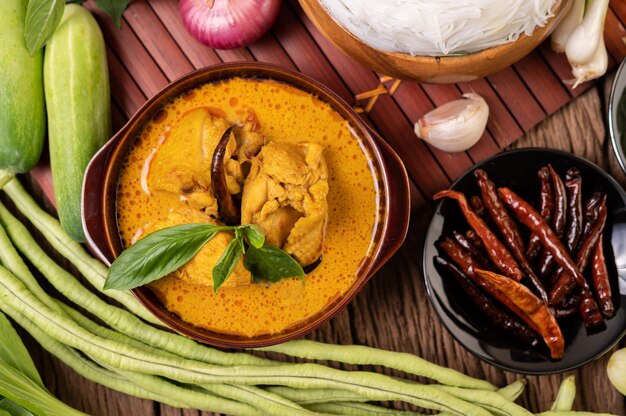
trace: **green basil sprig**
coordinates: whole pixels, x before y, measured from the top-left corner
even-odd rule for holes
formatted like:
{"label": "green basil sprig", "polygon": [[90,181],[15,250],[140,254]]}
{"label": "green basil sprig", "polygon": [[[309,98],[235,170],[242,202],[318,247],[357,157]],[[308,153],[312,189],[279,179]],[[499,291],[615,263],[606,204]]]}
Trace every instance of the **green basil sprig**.
{"label": "green basil sprig", "polygon": [[148,235],[138,241],[123,252],[112,264],[104,286],[105,289],[130,289],[141,286],[170,274],[191,260],[200,249],[220,231],[229,231],[234,233],[234,237],[220,257],[212,270],[214,292],[224,283],[234,270],[240,258],[244,254],[244,266],[251,272],[254,279],[275,282],[286,277],[303,277],[305,274],[301,266],[287,253],[280,249],[265,244],[265,238],[262,229],[256,225],[250,224],[235,226],[219,226],[208,224],[183,224],[162,229]]}

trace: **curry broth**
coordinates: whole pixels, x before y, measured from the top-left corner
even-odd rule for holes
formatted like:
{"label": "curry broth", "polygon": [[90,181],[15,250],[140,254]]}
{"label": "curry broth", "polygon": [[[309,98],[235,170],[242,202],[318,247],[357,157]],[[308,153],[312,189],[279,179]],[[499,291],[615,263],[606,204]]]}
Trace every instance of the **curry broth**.
{"label": "curry broth", "polygon": [[172,101],[144,127],[132,146],[123,167],[118,190],[117,209],[119,227],[124,245],[130,244],[143,227],[166,216],[169,208],[180,206],[181,202],[176,195],[165,193],[146,194],[141,185],[142,172],[147,160],[180,116],[190,109],[200,106],[208,107],[233,123],[254,119],[258,120],[258,128],[268,141],[315,142],[323,145],[329,172],[329,215],[321,265],[303,279],[287,279],[271,284],[264,283],[234,288],[222,288],[214,295],[212,288],[193,284],[169,276],[149,284],[166,307],[187,322],[212,331],[249,337],[279,333],[312,317],[349,290],[356,278],[356,272],[363,261],[374,249],[373,236],[378,219],[378,191],[370,160],[351,131],[350,126],[328,104],[305,92],[276,81],[234,78],[228,81],[205,84]]}

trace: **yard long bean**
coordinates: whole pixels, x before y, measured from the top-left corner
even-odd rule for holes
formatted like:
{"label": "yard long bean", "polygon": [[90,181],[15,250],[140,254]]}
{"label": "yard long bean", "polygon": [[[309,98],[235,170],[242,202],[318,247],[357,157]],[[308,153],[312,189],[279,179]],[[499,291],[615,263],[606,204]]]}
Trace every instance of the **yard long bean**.
{"label": "yard long bean", "polygon": [[38,205],[22,186],[17,179],[12,179],[2,188],[9,196],[19,209],[44,236],[52,246],[56,250],[63,256],[72,262],[72,263],[93,287],[121,304],[134,314],[146,321],[159,326],[164,325],[145,309],[129,291],[103,291],[104,284],[107,274],[107,267],[92,256],[78,243],[71,238],[63,229],[59,221],[42,209]]}
{"label": "yard long bean", "polygon": [[[193,341],[182,336],[161,330],[146,324],[131,313],[125,310],[106,303],[86,288],[72,275],[53,261],[39,245],[21,222],[8,211],[5,206],[0,203],[0,221],[5,228],[12,242],[48,280],[52,285],[71,301],[85,309],[119,331],[146,343],[186,358],[219,365],[236,365],[240,364],[261,365],[276,365],[277,363],[248,354],[236,353],[227,353],[200,345]],[[11,253],[10,258],[18,255]],[[0,245],[3,242],[0,234]],[[52,307],[47,301],[46,306]]]}
{"label": "yard long bean", "polygon": [[7,313],[22,313],[41,328],[45,328],[60,341],[96,358],[116,368],[123,370],[156,375],[191,384],[210,384],[217,383],[283,385],[299,388],[338,388],[361,394],[373,400],[399,400],[429,409],[445,411],[464,416],[488,416],[489,412],[477,406],[459,399],[432,386],[408,384],[379,374],[360,372],[345,372],[314,364],[298,364],[269,367],[238,366],[226,368],[187,360],[156,357],[141,350],[93,335],[65,316],[54,312],[39,301],[9,272],[5,268],[0,267],[0,308],[9,303],[12,307]]}
{"label": "yard long bean", "polygon": [[378,365],[433,379],[443,384],[460,387],[494,391],[498,389],[489,382],[471,377],[452,369],[439,366],[414,355],[403,353],[377,350],[366,346],[344,345],[330,345],[308,340],[297,340],[281,344],[257,349],[261,351],[269,351],[306,359],[335,361],[349,364],[368,365]]}

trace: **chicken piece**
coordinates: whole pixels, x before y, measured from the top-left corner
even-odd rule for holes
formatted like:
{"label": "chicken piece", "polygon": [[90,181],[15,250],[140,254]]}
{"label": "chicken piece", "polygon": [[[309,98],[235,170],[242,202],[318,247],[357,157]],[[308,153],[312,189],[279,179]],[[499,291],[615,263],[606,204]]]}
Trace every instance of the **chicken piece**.
{"label": "chicken piece", "polygon": [[242,200],[242,223],[253,223],[258,225],[265,231],[268,244],[281,248],[290,254],[304,267],[316,261],[322,253],[328,209],[327,199],[328,189],[328,172],[321,145],[311,143],[304,143],[297,145],[287,143],[271,142],[263,147],[257,157],[253,159],[249,174],[245,182]]}
{"label": "chicken piece", "polygon": [[[185,112],[175,124],[170,132],[158,146],[153,155],[148,161],[147,186],[149,192],[170,192],[179,194],[196,208],[203,209],[212,214],[217,214],[217,204],[211,189],[211,181],[210,170],[214,150],[222,135],[229,126],[228,122],[222,118],[213,116],[205,107],[198,107]],[[240,193],[244,178],[238,163],[230,158],[237,150],[237,140],[233,137],[228,144],[226,158],[227,162],[226,167],[227,178],[230,193]]]}
{"label": "chicken piece", "polygon": [[[213,287],[213,283],[211,271],[230,242],[233,238],[232,234],[227,232],[219,232],[187,263],[171,274],[174,276],[193,284]],[[206,214],[198,210],[187,208],[183,208],[178,210],[170,212],[165,220],[160,221],[145,227],[143,235],[171,226],[190,223],[205,223],[217,225],[222,225]],[[247,286],[251,284],[251,273],[243,266],[243,259],[240,259],[233,272],[220,288],[221,289]]]}

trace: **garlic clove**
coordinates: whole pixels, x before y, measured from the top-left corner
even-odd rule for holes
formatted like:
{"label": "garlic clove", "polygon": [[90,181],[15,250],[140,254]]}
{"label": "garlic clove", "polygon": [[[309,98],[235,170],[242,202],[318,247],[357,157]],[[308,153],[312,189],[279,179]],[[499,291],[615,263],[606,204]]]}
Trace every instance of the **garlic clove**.
{"label": "garlic clove", "polygon": [[610,381],[613,386],[622,394],[626,396],[626,348],[622,348],[612,354],[607,365],[607,374]]}
{"label": "garlic clove", "polygon": [[475,93],[465,93],[463,98],[449,102],[437,108],[426,114],[416,122],[415,127],[416,135],[438,149],[447,152],[461,152],[468,149],[478,142],[485,130],[489,114],[488,105],[482,97]]}

